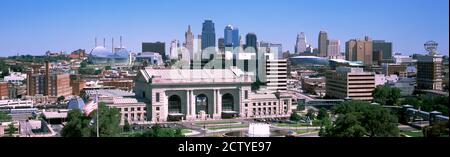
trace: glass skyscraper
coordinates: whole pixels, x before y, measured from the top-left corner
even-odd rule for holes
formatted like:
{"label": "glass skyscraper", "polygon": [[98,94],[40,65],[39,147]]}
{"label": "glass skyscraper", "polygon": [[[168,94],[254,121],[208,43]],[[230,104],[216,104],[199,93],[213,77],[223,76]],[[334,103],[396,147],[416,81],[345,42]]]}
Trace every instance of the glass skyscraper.
{"label": "glass skyscraper", "polygon": [[224,34],[224,43],[226,47],[232,47],[233,49],[240,46],[240,40],[239,29],[230,25],[229,25],[225,27]]}
{"label": "glass skyscraper", "polygon": [[212,20],[205,20],[204,24],[203,22],[202,33],[202,39],[201,44],[202,50],[206,50],[205,49],[210,47],[215,48],[216,46],[216,37],[214,23],[213,24]]}

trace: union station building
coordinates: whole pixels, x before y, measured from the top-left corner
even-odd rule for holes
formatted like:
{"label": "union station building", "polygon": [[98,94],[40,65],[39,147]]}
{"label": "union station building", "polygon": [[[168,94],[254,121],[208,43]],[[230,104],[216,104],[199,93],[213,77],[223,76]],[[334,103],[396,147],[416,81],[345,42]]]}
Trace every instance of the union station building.
{"label": "union station building", "polygon": [[281,117],[288,117],[292,112],[292,98],[289,94],[276,92],[257,92],[251,90],[252,78],[239,69],[232,67],[228,69],[157,69],[147,68],[140,71],[135,81],[134,91],[137,97],[147,102],[147,120],[155,123],[173,121],[189,121],[212,120],[235,118],[258,118]]}

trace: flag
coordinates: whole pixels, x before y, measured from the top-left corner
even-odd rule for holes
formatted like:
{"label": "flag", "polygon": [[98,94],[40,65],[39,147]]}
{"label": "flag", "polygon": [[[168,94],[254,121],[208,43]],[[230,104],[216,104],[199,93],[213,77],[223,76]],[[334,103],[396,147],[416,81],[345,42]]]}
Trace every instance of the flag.
{"label": "flag", "polygon": [[98,107],[97,97],[93,97],[95,98],[87,104],[85,105],[84,110],[85,114],[88,115]]}

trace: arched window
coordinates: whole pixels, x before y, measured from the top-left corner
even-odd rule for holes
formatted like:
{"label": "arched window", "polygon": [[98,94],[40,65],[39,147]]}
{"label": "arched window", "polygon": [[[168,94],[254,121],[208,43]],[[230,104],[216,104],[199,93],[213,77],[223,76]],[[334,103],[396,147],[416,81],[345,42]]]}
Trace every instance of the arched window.
{"label": "arched window", "polygon": [[196,99],[196,113],[199,113],[201,111],[205,111],[206,114],[208,114],[208,99],[206,95],[202,94],[201,94],[197,96]]}
{"label": "arched window", "polygon": [[182,113],[181,108],[181,98],[177,95],[173,95],[169,97],[168,106],[168,112],[171,113]]}
{"label": "arched window", "polygon": [[222,111],[234,111],[234,100],[233,95],[232,95],[228,93],[222,96]]}

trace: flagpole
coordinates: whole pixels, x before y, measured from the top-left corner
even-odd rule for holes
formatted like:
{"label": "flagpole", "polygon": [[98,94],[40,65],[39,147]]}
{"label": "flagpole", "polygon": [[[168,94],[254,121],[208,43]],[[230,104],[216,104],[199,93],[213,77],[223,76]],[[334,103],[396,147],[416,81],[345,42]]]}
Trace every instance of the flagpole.
{"label": "flagpole", "polygon": [[96,96],[96,100],[95,100],[97,104],[97,115],[96,113],[97,118],[95,119],[97,119],[96,126],[97,137],[101,137],[99,135],[99,111],[98,96],[98,90],[95,92],[97,93]]}

